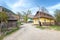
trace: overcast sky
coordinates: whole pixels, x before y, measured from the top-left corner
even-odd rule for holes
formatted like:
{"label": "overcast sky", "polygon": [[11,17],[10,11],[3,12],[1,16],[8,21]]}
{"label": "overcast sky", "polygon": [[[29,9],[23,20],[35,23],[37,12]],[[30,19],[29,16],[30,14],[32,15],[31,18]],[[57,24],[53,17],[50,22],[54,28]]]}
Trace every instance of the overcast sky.
{"label": "overcast sky", "polygon": [[17,12],[26,11],[29,9],[31,10],[33,14],[37,13],[35,12],[39,10],[39,5],[41,7],[45,7],[50,13],[51,15],[55,14],[52,12],[56,9],[60,9],[60,0],[0,0],[0,6],[3,6],[13,11],[13,12]]}

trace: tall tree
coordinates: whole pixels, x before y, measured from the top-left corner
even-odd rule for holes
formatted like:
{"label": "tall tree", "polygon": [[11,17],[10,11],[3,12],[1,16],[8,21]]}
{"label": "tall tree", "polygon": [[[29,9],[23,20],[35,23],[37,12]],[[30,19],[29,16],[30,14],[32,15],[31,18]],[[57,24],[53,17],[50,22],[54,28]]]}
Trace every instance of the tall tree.
{"label": "tall tree", "polygon": [[41,11],[44,12],[48,13],[48,11],[45,7],[41,7]]}
{"label": "tall tree", "polygon": [[60,22],[60,10],[58,9],[57,8],[54,12],[56,13],[54,15],[57,22]]}
{"label": "tall tree", "polygon": [[2,28],[5,22],[6,23],[8,19],[7,13],[6,15],[6,12],[0,12],[0,22],[1,26],[0,24],[1,28],[2,30]]}
{"label": "tall tree", "polygon": [[4,12],[0,12],[0,21],[2,22],[6,22],[8,18],[7,14]]}
{"label": "tall tree", "polygon": [[19,11],[17,15],[19,16],[19,22],[20,20],[22,15]]}
{"label": "tall tree", "polygon": [[27,24],[28,19],[28,15],[32,14],[30,10],[29,10],[25,12],[23,11],[24,16],[23,14],[24,18],[24,20]]}

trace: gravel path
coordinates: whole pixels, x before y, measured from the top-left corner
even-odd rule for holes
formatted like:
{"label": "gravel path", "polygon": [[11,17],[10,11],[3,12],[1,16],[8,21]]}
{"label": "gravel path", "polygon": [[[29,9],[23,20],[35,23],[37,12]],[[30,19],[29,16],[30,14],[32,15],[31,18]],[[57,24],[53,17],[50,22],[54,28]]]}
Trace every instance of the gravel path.
{"label": "gravel path", "polygon": [[3,40],[60,40],[60,32],[58,31],[46,30],[41,30],[37,28],[34,27],[36,26],[32,26],[34,25],[27,23],[29,24],[25,24],[21,26],[22,28],[16,32],[4,38]]}

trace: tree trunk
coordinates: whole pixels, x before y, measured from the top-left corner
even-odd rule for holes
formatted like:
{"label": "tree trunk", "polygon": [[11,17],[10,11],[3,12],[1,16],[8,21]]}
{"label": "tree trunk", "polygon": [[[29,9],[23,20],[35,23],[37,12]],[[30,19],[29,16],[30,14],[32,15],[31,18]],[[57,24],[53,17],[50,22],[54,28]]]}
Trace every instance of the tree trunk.
{"label": "tree trunk", "polygon": [[0,32],[2,35],[2,22],[1,20],[0,27]]}

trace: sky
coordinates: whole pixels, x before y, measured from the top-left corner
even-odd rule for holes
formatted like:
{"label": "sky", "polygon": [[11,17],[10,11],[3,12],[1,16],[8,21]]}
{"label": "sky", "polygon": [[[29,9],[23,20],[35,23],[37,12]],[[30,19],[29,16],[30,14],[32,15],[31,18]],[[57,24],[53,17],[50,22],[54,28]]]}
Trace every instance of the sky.
{"label": "sky", "polygon": [[60,0],[0,0],[0,6],[6,7],[7,8],[11,10],[16,13],[18,12],[27,11],[28,9],[31,10],[32,14],[34,14],[35,15],[37,11],[38,11],[40,7],[45,7],[49,12],[49,14],[53,15],[55,10],[58,9],[60,9]]}

